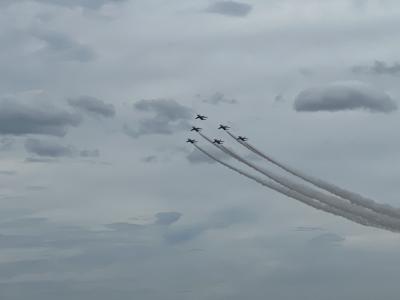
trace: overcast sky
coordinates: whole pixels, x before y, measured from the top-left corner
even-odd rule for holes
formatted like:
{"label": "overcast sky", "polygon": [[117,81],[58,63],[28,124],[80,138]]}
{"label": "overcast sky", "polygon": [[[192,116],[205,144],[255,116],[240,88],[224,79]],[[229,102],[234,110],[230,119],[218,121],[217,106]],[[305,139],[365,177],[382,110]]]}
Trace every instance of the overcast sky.
{"label": "overcast sky", "polygon": [[[400,207],[398,192],[400,176],[399,101],[400,55],[400,2],[392,0],[336,0],[332,1],[248,0],[239,1],[184,0],[1,0],[0,8],[0,298],[4,300],[209,299],[307,299],[398,300],[400,237],[396,234],[362,226],[300,204],[217,165],[185,143],[186,138],[196,136],[187,131],[192,124],[201,126],[208,135],[225,139],[228,145],[255,162],[267,166],[216,129],[220,122],[230,125],[234,133],[247,136],[254,145],[291,166],[382,202]],[[192,120],[196,112],[208,115],[208,121]]]}

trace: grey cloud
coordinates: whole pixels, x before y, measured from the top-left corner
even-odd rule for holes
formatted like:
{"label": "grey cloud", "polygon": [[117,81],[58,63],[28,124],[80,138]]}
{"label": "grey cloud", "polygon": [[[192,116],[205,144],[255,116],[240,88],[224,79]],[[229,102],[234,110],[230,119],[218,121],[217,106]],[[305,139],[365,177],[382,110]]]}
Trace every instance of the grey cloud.
{"label": "grey cloud", "polygon": [[210,230],[214,230],[227,228],[233,225],[247,222],[255,220],[255,215],[247,210],[243,208],[231,208],[225,210],[214,213],[209,219],[203,222],[197,224],[193,224],[185,227],[172,230],[166,233],[165,238],[168,243],[173,244],[187,242],[194,239],[198,237],[204,233]]}
{"label": "grey cloud", "polygon": [[81,150],[79,153],[80,156],[83,157],[99,157],[100,155],[100,151],[97,149],[93,149],[95,150]]}
{"label": "grey cloud", "polygon": [[274,101],[277,102],[284,102],[285,100],[284,96],[281,94],[279,94],[275,96]]}
{"label": "grey cloud", "polygon": [[141,159],[142,162],[149,163],[157,161],[157,156],[153,155],[148,155],[150,156],[147,156]]}
{"label": "grey cloud", "polygon": [[21,218],[17,218],[10,221],[2,222],[0,224],[0,228],[24,228],[33,226],[37,226],[41,224],[43,224],[47,222],[47,218],[31,217],[25,217]]}
{"label": "grey cloud", "polygon": [[37,139],[30,138],[25,141],[25,147],[28,152],[39,156],[56,157],[71,157],[74,153],[74,149],[70,146],[64,146],[52,141],[45,141]]}
{"label": "grey cloud", "polygon": [[252,9],[252,6],[248,4],[234,1],[217,1],[213,3],[205,10],[205,11],[209,13],[214,13],[228,16],[237,17],[244,17],[248,15]]}
{"label": "grey cloud", "polygon": [[[106,224],[105,227],[112,230],[91,231],[77,226],[64,226],[51,223],[46,218],[32,217],[21,217],[0,223],[0,229],[5,230],[12,230],[13,234],[0,234],[0,241],[2,248],[11,249],[25,249],[41,247],[42,248],[51,248],[53,252],[64,249],[74,249],[78,247],[82,250],[78,254],[58,261],[63,264],[66,263],[70,266],[66,268],[72,271],[80,266],[89,266],[92,268],[100,267],[104,262],[107,264],[112,261],[116,261],[126,246],[130,256],[134,256],[135,250],[140,250],[142,246],[132,242],[141,240],[143,236],[147,241],[150,234],[155,241],[163,241],[164,230],[160,230],[159,225],[167,226],[172,224],[180,218],[181,214],[174,212],[163,212],[155,215],[157,220],[153,224],[141,225],[121,222]],[[53,267],[51,259],[31,259],[25,260],[23,259],[16,263],[0,263],[0,278],[8,278],[13,275],[40,273],[48,272],[49,270],[56,271]],[[93,258],[102,251],[101,260]],[[108,251],[113,249],[116,251],[116,256]],[[66,271],[60,266],[61,268],[56,267],[59,272]],[[13,270],[13,274],[10,274],[10,270]],[[8,267],[8,271],[4,270]]]}
{"label": "grey cloud", "polygon": [[34,106],[20,103],[15,99],[3,99],[0,103],[0,134],[11,135],[41,134],[45,135],[64,136],[68,127],[79,125],[81,118],[76,114],[61,110],[58,110],[52,107]]}
{"label": "grey cloud", "polygon": [[38,54],[42,55],[46,58],[54,59],[64,61],[71,61],[88,62],[94,59],[95,55],[94,50],[90,47],[72,39],[71,37],[65,34],[58,32],[53,31],[37,30],[31,30],[31,35],[42,41],[45,45],[40,49],[38,50]]}
{"label": "grey cloud", "polygon": [[[204,286],[213,290],[206,299],[214,299],[214,292],[228,287],[231,299],[242,299],[249,295],[256,299],[265,299],[265,295],[275,299],[291,299],[300,294],[302,298],[319,299],[328,293],[334,293],[338,284],[347,290],[339,289],[342,299],[374,299],[363,295],[374,291],[373,296],[390,290],[389,300],[396,299],[396,279],[398,274],[396,249],[388,250],[383,246],[380,251],[363,248],[352,249],[342,245],[344,237],[335,234],[319,235],[309,241],[299,237],[305,235],[280,233],[278,237],[274,237],[263,228],[260,233],[232,228],[227,232],[213,232],[211,240],[193,241],[202,234],[214,229],[218,230],[255,219],[241,207],[219,212],[199,225],[175,235],[176,239],[163,240],[165,232],[171,232],[174,228],[161,228],[151,225],[145,225],[136,228],[134,224],[115,223],[107,227],[113,230],[91,231],[80,227],[68,228],[34,218],[15,221],[15,225],[21,224],[33,231],[30,235],[10,236],[0,235],[0,239],[6,250],[34,249],[38,247],[47,249],[47,255],[22,257],[9,262],[3,260],[0,264],[0,298],[9,300],[34,299],[54,299],[54,295],[61,295],[61,299],[127,299],[133,295],[143,299],[187,299],[188,295],[177,292],[193,290],[194,296],[204,292]],[[390,279],[389,284],[376,291],[376,285],[365,285],[366,280],[372,280],[376,278]],[[383,270],[371,278],[359,277],[360,269],[364,275],[373,270]],[[160,283],[154,291],[148,289],[155,281]],[[244,257],[239,263],[236,257]],[[192,277],[193,267],[197,270]],[[296,289],[288,288],[295,284]],[[363,289],[368,289],[363,293],[359,293]],[[219,263],[223,256],[223,264]],[[258,223],[254,228],[260,228]]]}
{"label": "grey cloud", "polygon": [[159,225],[170,225],[176,222],[181,218],[182,214],[178,212],[161,212],[156,214],[156,224]]}
{"label": "grey cloud", "polygon": [[235,99],[231,99],[226,97],[223,93],[218,92],[207,98],[202,101],[202,102],[210,104],[216,105],[224,103],[231,104],[235,104],[239,102]]}
{"label": "grey cloud", "polygon": [[116,223],[106,224],[105,227],[117,231],[125,231],[123,232],[131,231],[135,231],[139,229],[143,229],[144,227],[140,225],[136,224],[129,223],[123,222],[120,222]]}
{"label": "grey cloud", "polygon": [[153,99],[149,100],[142,100],[135,103],[134,108],[138,111],[152,114],[153,116],[139,121],[135,128],[126,124],[124,126],[124,132],[133,138],[137,138],[143,135],[153,135],[151,134],[169,135],[181,130],[183,130],[189,127],[188,119],[191,119],[192,115],[191,109],[181,104],[174,100],[168,99]]}
{"label": "grey cloud", "polygon": [[314,71],[312,69],[306,68],[302,67],[304,68],[300,68],[299,71],[300,74],[305,77],[312,77],[314,75]]}
{"label": "grey cloud", "polygon": [[16,171],[5,170],[1,170],[3,171],[0,171],[0,175],[12,176],[17,174]]}
{"label": "grey cloud", "polygon": [[152,224],[144,225],[132,224],[134,223],[121,222],[106,224],[105,227],[118,231],[135,231],[141,229],[145,229],[154,225],[168,226],[176,222],[181,218],[182,214],[178,212],[160,212],[155,215],[156,221]]}
{"label": "grey cloud", "polygon": [[[186,157],[186,158],[190,163],[194,164],[198,164],[205,163],[214,164],[215,160],[210,159],[210,158],[200,151],[196,149],[193,149],[193,151],[189,153]],[[231,158],[221,151],[217,149],[212,148],[208,147],[207,150],[210,153],[214,156],[222,160],[229,159]]]}
{"label": "grey cloud", "polygon": [[165,238],[168,243],[172,244],[176,244],[186,242],[194,239],[199,236],[204,232],[209,229],[208,227],[203,224],[198,224],[196,225],[186,226],[186,227],[179,229],[173,231],[166,234]]}
{"label": "grey cloud", "polygon": [[53,163],[57,162],[57,160],[48,158],[34,157],[29,157],[25,159],[25,162],[28,163]]}
{"label": "grey cloud", "polygon": [[188,119],[192,116],[191,110],[187,107],[180,104],[174,100],[168,99],[152,99],[150,100],[142,100],[135,103],[134,108],[139,111],[155,113],[156,118],[165,121],[175,121],[183,119]]}
{"label": "grey cloud", "polygon": [[98,9],[107,4],[114,4],[121,3],[126,1],[128,0],[75,0],[33,0],[40,3],[44,3],[54,5],[69,7],[82,7],[90,9]]}
{"label": "grey cloud", "polygon": [[354,8],[360,10],[364,10],[368,5],[368,0],[352,0]]}
{"label": "grey cloud", "polygon": [[7,151],[11,149],[14,144],[14,139],[10,137],[2,137],[0,140],[0,151]]}
{"label": "grey cloud", "polygon": [[[66,146],[59,143],[55,141],[35,139],[34,138],[30,138],[25,141],[25,149],[30,153],[42,157],[58,158],[59,157],[74,157],[79,156],[85,158],[90,158],[99,157],[100,153],[98,149],[90,150],[82,150],[78,151],[75,147],[71,146]],[[44,162],[41,159],[40,162]]]}
{"label": "grey cloud", "polygon": [[[5,248],[29,248],[38,247],[40,246],[40,242],[35,236],[19,235],[8,235],[0,234],[0,242],[2,246],[3,250]],[[6,276],[5,274],[0,272],[0,278]]]}
{"label": "grey cloud", "polygon": [[125,124],[123,128],[124,132],[128,135],[134,138],[137,138],[144,135],[153,135],[151,134],[168,135],[173,134],[174,130],[169,124],[159,120],[141,120],[139,124],[134,129],[131,125]]}
{"label": "grey cloud", "polygon": [[386,75],[390,75],[395,76],[400,75],[400,63],[396,62],[391,65],[390,65],[383,61],[377,60],[375,60],[373,64],[369,66],[356,66],[352,68],[353,73],[369,74]]}
{"label": "grey cloud", "polygon": [[364,83],[356,81],[348,81],[344,82],[336,82],[323,86],[306,89],[299,93],[295,100],[294,105],[295,110],[300,112],[305,111],[311,112],[322,111],[329,111],[333,112],[338,111],[362,109],[374,112],[381,112],[388,113],[397,109],[397,104],[393,101],[389,95],[370,86]]}
{"label": "grey cloud", "polygon": [[43,186],[35,185],[31,185],[26,187],[27,190],[36,191],[41,191],[47,189],[47,187]]}
{"label": "grey cloud", "polygon": [[325,234],[321,234],[313,238],[309,241],[309,244],[312,246],[317,246],[321,247],[335,245],[339,245],[346,240],[345,239],[345,238],[339,235],[332,233],[323,233]]}
{"label": "grey cloud", "polygon": [[231,207],[218,211],[211,216],[209,223],[212,228],[225,228],[235,224],[245,223],[254,221],[258,218],[255,213],[249,210],[244,207]]}
{"label": "grey cloud", "polygon": [[295,228],[295,231],[312,232],[310,231],[324,231],[325,229],[321,227],[307,226],[299,226]]}
{"label": "grey cloud", "polygon": [[94,97],[86,96],[81,96],[81,97],[69,99],[68,101],[69,105],[70,105],[78,110],[91,115],[105,117],[113,117],[115,114],[115,110],[114,105],[105,103],[105,102],[101,100]]}

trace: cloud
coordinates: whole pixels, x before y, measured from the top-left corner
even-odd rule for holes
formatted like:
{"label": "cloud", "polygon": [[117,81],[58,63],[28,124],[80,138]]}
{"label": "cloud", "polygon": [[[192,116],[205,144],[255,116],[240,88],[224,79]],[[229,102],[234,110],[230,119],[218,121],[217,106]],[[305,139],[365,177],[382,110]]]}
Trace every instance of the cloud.
{"label": "cloud", "polygon": [[282,94],[278,94],[274,97],[274,101],[277,102],[284,102],[285,100],[284,96]]}
{"label": "cloud", "polygon": [[122,232],[134,231],[145,228],[141,225],[135,224],[123,222],[118,222],[116,223],[106,224],[105,227],[117,231],[124,231]]}
{"label": "cloud", "polygon": [[178,212],[162,212],[155,214],[156,221],[154,223],[145,225],[141,225],[132,223],[122,222],[118,222],[104,225],[108,228],[116,231],[127,232],[131,231],[144,230],[151,227],[152,225],[156,225],[167,226],[172,224],[176,222],[181,218],[182,214]]}
{"label": "cloud", "polygon": [[79,153],[80,156],[83,157],[99,157],[100,155],[100,151],[97,149],[93,149],[95,150],[81,150]]}
{"label": "cloud", "polygon": [[25,162],[28,163],[53,163],[57,162],[57,160],[48,158],[31,157],[29,157],[25,159]]}
{"label": "cloud", "polygon": [[16,171],[6,170],[1,170],[0,173],[0,175],[11,176],[16,175],[17,173]]}
{"label": "cloud", "polygon": [[[193,149],[193,151],[189,153],[186,157],[187,160],[192,164],[196,164],[207,163],[212,164],[217,163],[212,159],[205,155],[200,151],[196,149]],[[205,149],[215,157],[222,160],[230,159],[231,158],[221,151],[220,150],[209,147]]]}
{"label": "cloud", "polygon": [[17,99],[4,99],[0,101],[0,134],[9,135],[15,135],[38,134],[60,136],[64,136],[67,132],[67,128],[70,127],[79,125],[81,118],[76,114],[61,110],[48,106],[34,106],[18,102]]}
{"label": "cloud", "polygon": [[135,129],[125,123],[124,128],[125,133],[134,138],[137,138],[143,135],[153,135],[151,134],[169,135],[182,130],[186,129],[190,126],[188,120],[192,118],[192,113],[191,109],[171,99],[153,99],[149,100],[141,100],[134,104],[135,110],[146,113],[151,113],[153,116],[139,121]]}
{"label": "cloud", "polygon": [[190,109],[180,104],[174,100],[166,99],[152,99],[150,100],[142,100],[136,103],[134,106],[136,110],[146,112],[152,112],[156,114],[155,117],[161,120],[166,121],[177,121],[183,119],[191,119],[192,114]]}
{"label": "cloud", "polygon": [[44,30],[32,29],[30,34],[44,43],[43,47],[36,52],[46,58],[65,61],[69,61],[88,62],[94,59],[95,55],[94,50],[90,47],[79,42],[73,39],[69,36],[63,33],[48,30]]}
{"label": "cloud", "polygon": [[323,86],[306,89],[299,93],[295,100],[294,105],[295,110],[300,112],[309,111],[307,112],[325,111],[329,111],[333,112],[338,111],[363,109],[372,112],[379,112],[388,113],[397,109],[397,104],[393,101],[389,95],[370,86],[364,83],[356,81],[347,81],[343,82],[336,82]]}
{"label": "cloud", "polygon": [[345,238],[336,234],[332,233],[323,233],[325,234],[321,234],[313,238],[309,241],[309,243],[311,246],[315,246],[322,247],[334,245],[339,245],[346,240],[345,239]]}
{"label": "cloud", "polygon": [[321,227],[315,226],[299,226],[295,228],[295,231],[302,231],[306,232],[317,231],[324,231],[325,229]]}
{"label": "cloud", "polygon": [[108,104],[101,100],[94,97],[86,96],[81,96],[81,97],[69,99],[68,101],[69,105],[70,105],[78,110],[91,115],[103,117],[113,117],[115,114],[115,110],[114,105]]}
{"label": "cloud", "polygon": [[360,10],[365,10],[368,5],[368,0],[353,0],[353,5],[355,9]]}
{"label": "cloud", "polygon": [[217,92],[210,97],[206,99],[202,99],[204,100],[202,102],[210,104],[216,105],[224,103],[229,104],[235,104],[239,102],[235,99],[226,98],[225,95],[219,92]]}
{"label": "cloud", "polygon": [[0,151],[6,151],[11,150],[14,144],[14,139],[10,137],[4,137],[0,138]]}
{"label": "cloud", "polygon": [[47,187],[38,185],[30,185],[26,187],[27,190],[34,191],[41,191],[47,189]]}
{"label": "cloud", "polygon": [[24,217],[20,218],[14,219],[13,220],[0,223],[0,228],[14,228],[12,229],[19,228],[24,228],[33,226],[37,226],[41,224],[44,224],[47,220],[46,218],[32,217]]}
{"label": "cloud", "polygon": [[305,77],[312,77],[314,75],[314,71],[312,69],[304,67],[303,67],[298,70],[301,75]]}
{"label": "cloud", "polygon": [[217,1],[213,3],[205,10],[205,11],[209,13],[213,13],[234,17],[244,17],[248,15],[252,9],[252,6],[248,4],[239,2],[231,1]]}
{"label": "cloud", "polygon": [[90,0],[33,0],[40,3],[44,3],[54,5],[69,7],[82,7],[90,9],[98,9],[107,4],[114,4],[121,3],[126,1],[128,0],[94,0],[96,1]]}
{"label": "cloud", "polygon": [[172,230],[167,232],[165,236],[166,241],[171,244],[175,244],[185,242],[187,242],[196,238],[208,231],[227,228],[235,224],[239,224],[244,223],[255,220],[256,216],[251,212],[241,207],[242,208],[232,208],[220,211],[217,212],[210,216],[208,220],[195,224],[193,224]]}
{"label": "cloud", "polygon": [[[72,146],[66,146],[54,141],[30,138],[25,141],[25,149],[30,153],[42,157],[52,158],[67,157],[77,157],[77,156],[85,158],[95,158],[100,156],[100,153],[98,149],[90,150],[78,150]],[[32,162],[48,162],[47,158],[44,161],[40,158],[28,158],[27,161]]]}
{"label": "cloud", "polygon": [[383,61],[375,60],[373,64],[369,66],[356,66],[351,69],[355,73],[366,74],[387,75],[391,75],[393,76],[400,75],[400,63],[393,63],[392,65],[388,65],[387,63]]}
{"label": "cloud", "polygon": [[141,159],[142,162],[149,163],[156,162],[158,158],[156,158],[158,157],[154,155],[151,155],[147,156]]}
{"label": "cloud", "polygon": [[56,157],[69,157],[73,156],[75,150],[71,146],[67,146],[61,145],[55,142],[49,141],[45,141],[37,139],[30,138],[25,141],[25,149],[30,153],[40,156],[51,157],[55,158]]}
{"label": "cloud", "polygon": [[181,218],[182,214],[178,212],[161,212],[156,214],[156,220],[155,224],[160,225],[170,225],[176,222]]}

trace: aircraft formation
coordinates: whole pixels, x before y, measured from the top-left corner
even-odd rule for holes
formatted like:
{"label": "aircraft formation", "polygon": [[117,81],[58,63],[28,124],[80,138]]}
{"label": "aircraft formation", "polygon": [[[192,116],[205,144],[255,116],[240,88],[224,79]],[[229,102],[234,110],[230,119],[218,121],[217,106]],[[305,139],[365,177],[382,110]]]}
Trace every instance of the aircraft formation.
{"label": "aircraft formation", "polygon": [[[208,119],[208,117],[204,115],[198,114],[197,114],[194,119],[197,120],[197,119],[203,121]],[[222,130],[227,131],[230,129],[230,126],[221,124],[220,123],[218,129]],[[191,132],[195,132],[199,133],[202,129],[202,128],[194,126],[192,126],[190,130]],[[225,142],[221,139],[215,139],[217,138],[213,139],[213,143],[219,145],[221,145]],[[248,140],[248,138],[243,136],[239,136],[238,135],[237,140],[240,141],[244,142]],[[192,139],[187,139],[187,141],[185,142],[193,144],[197,142],[196,140]]]}
{"label": "aircraft formation", "polygon": [[[400,232],[400,209],[389,205],[377,202],[376,201],[318,178],[308,175],[274,159],[249,143],[247,137],[241,135],[237,136],[230,131],[230,126],[221,124],[217,128],[223,131],[239,144],[266,161],[274,165],[287,173],[289,177],[281,176],[263,167],[236,152],[230,147],[223,146],[224,140],[216,138],[211,138],[204,134],[201,127],[192,126],[190,131],[196,133],[203,139],[210,144],[216,147],[227,155],[253,170],[252,173],[243,168],[238,167],[221,159],[199,145],[196,139],[189,138],[185,141],[191,144],[198,150],[221,165],[268,188],[316,209],[322,211],[341,217],[353,222],[361,225],[383,229],[394,232]],[[208,119],[208,116],[197,114],[194,119],[204,121]],[[265,177],[253,175],[254,171],[260,173]],[[297,183],[298,179],[303,180],[302,184]],[[295,176],[296,180],[289,178]]]}

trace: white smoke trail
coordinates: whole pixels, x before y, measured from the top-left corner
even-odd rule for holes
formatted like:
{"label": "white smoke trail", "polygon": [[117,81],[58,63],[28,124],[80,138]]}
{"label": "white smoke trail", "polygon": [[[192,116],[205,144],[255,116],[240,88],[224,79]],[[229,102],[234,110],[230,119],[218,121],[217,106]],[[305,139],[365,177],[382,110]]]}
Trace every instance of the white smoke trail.
{"label": "white smoke trail", "polygon": [[199,146],[194,144],[196,148],[210,158],[222,165],[244,176],[257,182],[262,185],[267,187],[275,191],[283,194],[289,197],[299,201],[309,206],[319,210],[324,211],[331,214],[342,217],[346,219],[361,225],[383,229],[396,232],[397,230],[393,228],[389,228],[385,226],[371,222],[359,216],[330,206],[313,199],[295,191],[287,188],[279,184],[259,178],[229,164],[217,158],[203,149]]}
{"label": "white smoke trail", "polygon": [[226,131],[230,136],[242,145],[254,153],[272,163],[291,174],[304,180],[320,188],[345,199],[346,199],[352,203],[372,210],[379,213],[392,217],[396,218],[400,218],[400,209],[390,206],[390,205],[378,203],[373,200],[353,192],[347,190],[322,180],[305,174],[288,166],[287,166],[268,156],[247,142],[238,140],[238,137],[228,131]]}
{"label": "white smoke trail", "polygon": [[322,202],[335,208],[355,214],[369,220],[374,223],[378,223],[386,227],[393,228],[400,231],[400,220],[389,217],[361,207],[355,206],[344,200],[335,196],[325,194],[310,187],[295,183],[283,177],[277,175],[267,170],[260,168],[237,154],[233,151],[221,145],[214,144],[210,138],[201,133],[200,134],[202,137],[232,157],[243,163],[266,176],[278,183],[290,189],[298,192],[306,196]]}

